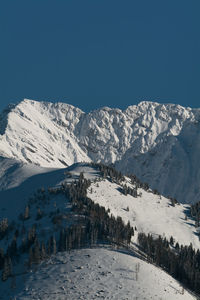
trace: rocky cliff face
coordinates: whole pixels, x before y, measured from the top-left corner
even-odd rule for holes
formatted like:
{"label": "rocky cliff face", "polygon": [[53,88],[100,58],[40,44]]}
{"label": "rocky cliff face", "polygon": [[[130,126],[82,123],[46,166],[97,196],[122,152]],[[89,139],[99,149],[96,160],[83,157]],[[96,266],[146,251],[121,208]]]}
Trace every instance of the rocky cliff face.
{"label": "rocky cliff face", "polygon": [[181,202],[193,202],[200,199],[200,190],[199,186],[200,176],[200,164],[199,160],[200,152],[200,109],[185,108],[178,105],[149,102],[142,102],[137,105],[131,106],[125,110],[113,109],[106,107],[91,112],[87,114],[79,109],[67,104],[61,103],[56,104],[44,102],[39,102],[25,99],[17,105],[10,107],[0,115],[0,156],[12,158],[44,167],[60,168],[81,161],[91,161],[115,164],[117,168],[126,173],[134,173],[141,179],[149,183],[153,188],[157,188],[162,194],[174,196]]}

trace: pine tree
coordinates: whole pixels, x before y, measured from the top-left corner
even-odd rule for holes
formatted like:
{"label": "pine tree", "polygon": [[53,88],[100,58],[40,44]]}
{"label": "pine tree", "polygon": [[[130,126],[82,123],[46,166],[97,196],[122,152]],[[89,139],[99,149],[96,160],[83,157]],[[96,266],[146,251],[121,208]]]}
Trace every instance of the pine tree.
{"label": "pine tree", "polygon": [[39,209],[38,207],[37,212],[36,220],[38,220],[42,218],[42,213],[40,207]]}
{"label": "pine tree", "polygon": [[9,256],[7,256],[4,261],[4,265],[2,273],[2,281],[6,281],[7,280],[10,275],[11,277],[12,271],[12,264],[11,260]]}
{"label": "pine tree", "polygon": [[43,241],[41,244],[40,256],[42,261],[43,260],[46,259],[47,256],[46,251],[45,245]]}
{"label": "pine tree", "polygon": [[57,251],[56,241],[55,237],[51,237],[51,244],[52,254],[55,255]]}
{"label": "pine tree", "polygon": [[34,243],[33,254],[33,262],[37,264],[40,263],[40,245],[38,240],[36,239]]}
{"label": "pine tree", "polygon": [[5,218],[1,220],[0,223],[0,239],[1,239],[5,236],[8,231],[8,220],[9,219]]}
{"label": "pine tree", "polygon": [[17,245],[16,238],[14,237],[11,243],[8,248],[7,252],[11,258],[12,257],[13,257],[17,255]]}
{"label": "pine tree", "polygon": [[49,257],[52,253],[51,248],[51,238],[49,238],[47,245],[47,254]]}
{"label": "pine tree", "polygon": [[0,269],[2,269],[4,264],[4,252],[3,248],[0,248]]}
{"label": "pine tree", "polygon": [[25,208],[24,215],[24,220],[26,220],[30,218],[30,208],[28,204]]}
{"label": "pine tree", "polygon": [[54,236],[53,243],[53,254],[55,255],[57,251],[57,249],[55,237]]}
{"label": "pine tree", "polygon": [[65,233],[63,228],[60,232],[59,244],[58,247],[59,251],[61,251],[61,252],[66,250],[65,237]]}
{"label": "pine tree", "polygon": [[29,259],[28,263],[29,269],[31,267],[34,261],[33,251],[31,247],[29,250]]}
{"label": "pine tree", "polygon": [[174,240],[172,236],[170,238],[170,245],[173,246],[174,244]]}

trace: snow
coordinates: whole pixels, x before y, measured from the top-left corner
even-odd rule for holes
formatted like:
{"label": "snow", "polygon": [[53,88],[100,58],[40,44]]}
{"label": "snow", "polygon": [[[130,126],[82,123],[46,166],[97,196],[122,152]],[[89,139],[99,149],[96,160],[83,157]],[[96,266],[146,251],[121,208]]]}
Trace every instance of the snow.
{"label": "snow", "polygon": [[0,157],[0,191],[10,189],[18,186],[27,179],[35,175],[43,173],[47,173],[51,171],[55,171],[55,169],[51,168],[46,168],[38,166],[33,164],[29,164],[18,161],[14,159],[12,159]]}
{"label": "snow", "polygon": [[63,168],[77,162],[89,161],[102,162],[107,164],[114,163],[117,168],[125,173],[134,173],[143,181],[148,182],[152,188],[157,189],[166,196],[173,196],[183,203],[189,203],[198,201],[200,194],[200,189],[198,183],[200,179],[200,163],[199,159],[200,141],[200,109],[186,108],[172,104],[161,104],[154,102],[143,101],[137,105],[129,106],[125,111],[105,107],[91,112],[87,114],[71,105],[60,103],[41,102],[25,99],[16,105],[12,105],[0,114],[0,156],[11,158],[27,163],[32,163],[42,167],[57,168]]}
{"label": "snow", "polygon": [[40,299],[45,300],[60,300],[69,299],[73,300],[82,299],[107,299],[134,300],[138,299],[142,300],[146,299],[161,300],[192,300],[196,298],[187,291],[175,280],[163,271],[158,268],[124,252],[110,249],[97,248],[95,249],[87,249],[75,250],[69,253],[65,252],[59,254],[39,266],[37,270],[26,275],[16,276],[16,289],[8,289],[11,284],[11,280],[9,280],[2,291],[0,298],[3,300],[8,299],[14,294],[16,300]]}
{"label": "snow", "polygon": [[[10,299],[12,295],[19,299],[64,299],[68,298],[73,299],[176,299],[196,299],[186,291],[185,291],[179,283],[160,269],[143,261],[138,257],[134,257],[122,252],[111,249],[98,249],[85,249],[74,251],[70,253],[58,253],[55,257],[33,269],[31,273],[24,273],[8,280],[4,283],[0,282],[0,299]],[[65,181],[70,182],[77,179],[81,172],[89,179],[93,181],[88,190],[88,197],[106,208],[110,208],[110,213],[116,216],[121,216],[125,223],[130,222],[137,230],[132,240],[132,246],[137,248],[137,232],[151,233],[155,236],[159,234],[168,238],[172,235],[179,244],[189,245],[191,241],[195,249],[199,248],[199,241],[193,220],[189,216],[185,219],[189,205],[176,205],[172,207],[169,200],[162,196],[155,195],[150,191],[146,192],[142,189],[137,189],[141,196],[135,197],[121,194],[119,185],[108,180],[100,178],[100,173],[88,163],[77,163],[65,169],[51,170],[43,169],[44,173],[40,173],[41,169],[37,165],[34,173],[38,167],[40,172],[34,175],[27,171],[30,165],[18,164],[14,161],[9,159],[2,159],[5,174],[9,174],[8,178],[14,178],[14,173],[19,175],[14,187],[8,185],[8,189],[0,190],[0,218],[8,217],[9,221],[14,220],[19,223],[18,217],[19,213],[23,212],[28,200],[37,189],[42,187],[46,188],[59,186]],[[58,209],[64,213],[69,213],[70,219],[66,218],[65,222],[71,222],[73,217],[70,213],[69,203],[63,195],[52,195],[50,201],[41,207],[44,215],[38,222],[37,230],[39,238],[45,232],[46,239],[53,234],[55,229],[50,217],[51,213]],[[30,206],[30,218],[25,223],[27,230],[36,222],[38,202]],[[6,241],[1,240],[0,247],[6,248],[10,241],[11,235]],[[130,179],[126,177],[124,183],[132,187]],[[16,285],[16,289],[10,289],[11,285]],[[139,273],[135,274],[139,264]],[[24,175],[31,174],[29,178]]]}
{"label": "snow", "polygon": [[[78,161],[91,161],[79,146],[73,133],[74,127],[83,113],[81,110],[70,105],[59,103],[55,104],[44,102],[38,102],[26,99],[10,110],[7,116],[7,126],[4,125],[4,132],[0,138],[1,147],[0,148],[0,154],[4,157],[8,157],[17,159],[27,163],[33,163],[43,167],[62,168]],[[4,113],[0,118],[0,124],[3,119],[2,123],[5,124],[6,117]]]}
{"label": "snow", "polygon": [[[96,183],[92,183],[91,188],[88,189],[88,197],[100,205],[105,207],[106,209],[110,209],[110,212],[116,217],[120,215],[126,224],[129,220],[132,226],[137,228],[138,232],[150,233],[156,236],[160,235],[167,238],[169,240],[172,235],[177,243],[187,245],[192,244],[194,248],[199,249],[200,245],[198,234],[195,227],[195,221],[189,217],[189,205],[183,204],[172,206],[170,200],[162,196],[155,195],[151,192],[147,192],[142,189],[138,189],[138,194],[142,194],[136,198],[130,195],[126,196],[119,191],[119,185],[112,183],[108,180],[106,180]],[[134,240],[137,242],[137,235]],[[131,185],[128,181],[127,185]],[[90,192],[92,187],[92,193]]]}
{"label": "snow", "polygon": [[[200,164],[199,160],[200,140],[200,110],[182,107],[177,105],[143,101],[137,105],[128,107],[125,111],[105,107],[86,114],[79,109],[67,104],[40,102],[26,99],[16,105],[12,105],[0,115],[0,217],[19,222],[18,216],[23,210],[29,198],[37,189],[59,186],[65,181],[70,182],[78,177],[81,171],[89,180],[96,180],[88,190],[88,197],[103,206],[116,216],[121,216],[123,220],[137,227],[131,244],[135,247],[137,243],[137,232],[151,233],[155,236],[160,235],[169,239],[171,235],[180,244],[187,245],[191,243],[195,249],[199,249],[199,228],[195,228],[194,220],[190,218],[188,205],[183,204],[172,206],[167,198],[139,189],[137,198],[120,194],[120,186],[108,180],[99,181],[99,172],[86,163],[92,160],[96,162],[113,163],[120,171],[133,173],[165,195],[173,196],[183,203],[190,203],[199,200],[200,190],[198,183],[200,179]],[[17,299],[82,299],[195,299],[177,282],[160,269],[126,253],[109,249],[79,249],[70,253],[60,253],[46,263],[41,264],[36,271],[16,276],[16,290],[9,290],[15,279],[10,279],[5,283],[0,283],[1,287],[0,299],[8,299],[15,295]],[[45,207],[45,215],[40,221],[39,231],[50,230],[49,234],[54,233],[50,223],[49,212],[58,208],[64,211],[68,209],[67,200],[59,196],[56,200],[56,208],[53,202]],[[32,216],[26,223],[27,228],[35,222],[36,206],[31,210]],[[130,180],[126,177],[126,184],[131,185]],[[5,246],[1,240],[1,246]]]}
{"label": "snow", "polygon": [[60,169],[42,168],[37,166],[17,163],[15,161],[8,159],[3,159],[0,163],[1,169],[0,173],[1,177],[0,180],[0,219],[4,218],[8,218],[10,220],[15,220],[18,218],[19,214],[23,212],[28,200],[39,188],[43,188],[47,189],[49,187],[59,185],[63,182],[66,176],[64,174],[65,169]]}
{"label": "snow", "polygon": [[[10,175],[4,178],[4,189],[0,190],[0,215],[2,219],[6,217],[10,220],[18,218],[19,213],[23,212],[29,198],[40,188],[47,188],[56,186],[60,186],[64,182],[70,182],[77,179],[82,171],[84,177],[93,181],[88,191],[88,197],[111,211],[114,216],[121,216],[125,223],[129,221],[134,228],[136,226],[139,232],[151,233],[155,235],[160,235],[169,239],[172,235],[178,244],[189,245],[191,242],[197,250],[200,245],[199,236],[195,226],[195,221],[190,216],[189,205],[183,204],[172,206],[171,201],[163,196],[156,195],[149,191],[148,192],[142,189],[138,189],[139,196],[136,198],[130,195],[126,196],[120,192],[120,186],[115,183],[110,182],[110,180],[94,181],[100,177],[100,173],[97,170],[86,163],[77,163],[65,169],[52,170],[43,168],[35,167],[31,172],[35,172],[39,169],[38,173],[25,178],[31,171],[27,168],[31,165],[17,165],[19,168],[11,168],[13,161],[3,160],[5,166],[9,165],[9,171],[5,173]],[[17,173],[16,180],[13,185],[9,180],[15,177]],[[131,186],[130,179],[126,177],[126,184]],[[0,179],[0,187],[2,185]]]}

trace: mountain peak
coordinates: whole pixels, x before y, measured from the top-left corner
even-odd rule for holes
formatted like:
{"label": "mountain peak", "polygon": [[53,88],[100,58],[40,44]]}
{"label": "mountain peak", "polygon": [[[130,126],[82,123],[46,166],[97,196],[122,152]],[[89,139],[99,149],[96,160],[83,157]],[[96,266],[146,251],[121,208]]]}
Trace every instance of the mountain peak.
{"label": "mountain peak", "polygon": [[65,103],[61,102],[55,102],[55,103],[47,101],[41,101],[29,99],[25,98],[16,105],[18,107],[29,105],[28,106],[36,107],[38,109],[63,109],[61,110],[66,109],[66,110],[68,109],[75,110],[81,112],[82,112],[82,110],[70,104]]}
{"label": "mountain peak", "polygon": [[83,160],[89,161],[89,159],[75,141],[73,133],[74,128],[83,113],[80,109],[74,107],[74,106],[63,103],[40,102],[27,99],[25,99],[20,102],[12,109],[3,114],[1,121],[1,133],[2,131],[0,154],[1,156],[14,158],[29,163],[33,163],[45,167],[65,167],[72,164],[71,163]]}
{"label": "mountain peak", "polygon": [[[187,108],[173,104],[161,104],[149,101],[142,101],[137,105],[129,106],[126,110],[114,109],[106,107],[87,113],[71,105],[63,103],[40,102],[33,100],[25,99],[18,104],[12,106],[1,114],[0,121],[0,156],[12,158],[28,163],[32,163],[42,167],[63,168],[76,162],[89,161],[102,162],[106,164],[115,164],[122,172],[135,173],[140,178],[164,194],[176,197],[179,201],[188,202],[188,198],[194,201],[200,196],[200,190],[196,184],[200,179],[198,160],[200,144],[199,128],[200,110]],[[188,182],[190,182],[190,186],[188,190]]]}

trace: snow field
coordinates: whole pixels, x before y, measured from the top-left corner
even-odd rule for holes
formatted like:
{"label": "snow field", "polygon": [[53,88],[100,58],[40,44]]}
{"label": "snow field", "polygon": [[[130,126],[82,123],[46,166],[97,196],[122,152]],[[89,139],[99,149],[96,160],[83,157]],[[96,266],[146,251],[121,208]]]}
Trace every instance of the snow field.
{"label": "snow field", "polygon": [[[87,249],[75,250],[69,253],[60,253],[48,261],[41,264],[36,271],[20,277],[16,279],[15,300],[30,300],[34,299],[49,300],[64,300],[68,299],[75,300],[80,299],[84,300],[101,299],[126,300],[181,300],[193,300],[196,298],[188,293],[177,281],[172,278],[162,270],[137,258],[122,252],[108,249],[98,248],[94,249]],[[9,290],[7,285],[7,289],[1,293],[0,299],[5,300],[12,295],[12,290]]]}
{"label": "snow field", "polygon": [[[107,180],[104,180],[97,183],[92,183],[91,187],[88,190],[88,197],[100,205],[105,207],[106,209],[110,209],[110,211],[115,217],[120,216],[126,224],[129,220],[131,225],[134,227],[136,226],[138,232],[143,232],[147,234],[160,235],[169,239],[172,235],[177,243],[187,245],[191,244],[197,249],[199,249],[200,243],[199,238],[194,225],[195,221],[189,218],[185,219],[189,209],[189,206],[183,204],[172,206],[170,200],[162,196],[156,195],[151,192],[147,192],[142,189],[138,189],[138,194],[142,194],[136,198],[130,195],[126,196],[119,191],[120,186]],[[134,237],[132,241],[136,241]],[[90,192],[92,187],[92,193]]]}

